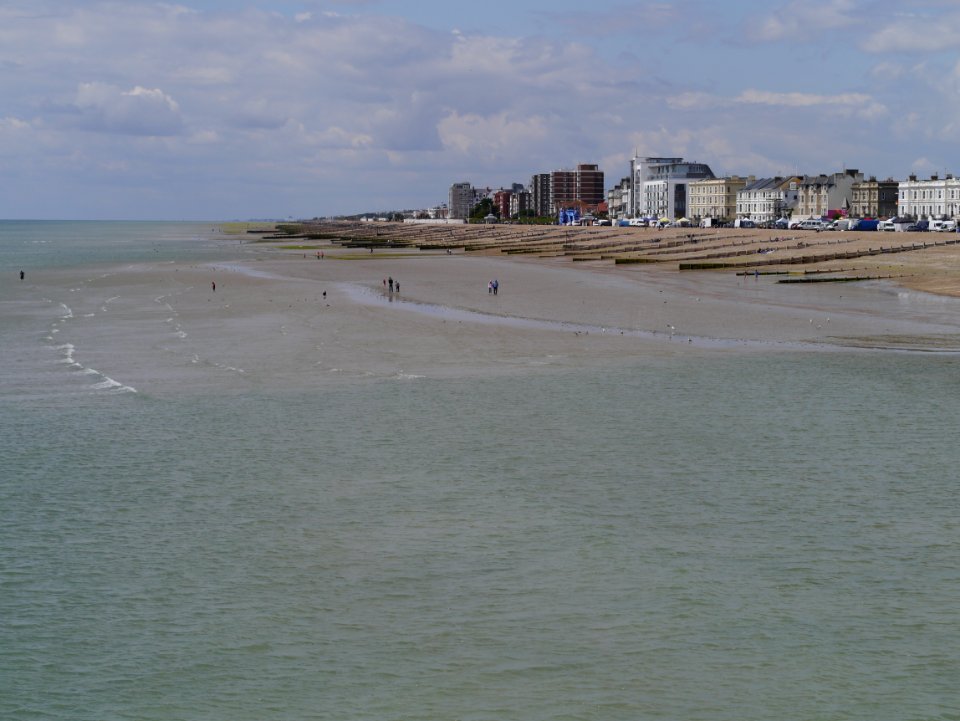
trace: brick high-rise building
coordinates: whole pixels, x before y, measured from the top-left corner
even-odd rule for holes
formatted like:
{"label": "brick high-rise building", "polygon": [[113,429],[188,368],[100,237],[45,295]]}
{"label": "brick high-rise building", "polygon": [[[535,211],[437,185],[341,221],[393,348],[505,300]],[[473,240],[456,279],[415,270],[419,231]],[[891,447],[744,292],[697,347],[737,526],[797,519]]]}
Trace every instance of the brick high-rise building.
{"label": "brick high-rise building", "polygon": [[555,213],[564,208],[577,208],[583,211],[595,211],[598,205],[605,201],[604,180],[604,173],[594,164],[579,164],[575,170],[557,170],[550,173],[550,191],[551,197],[550,212]]}

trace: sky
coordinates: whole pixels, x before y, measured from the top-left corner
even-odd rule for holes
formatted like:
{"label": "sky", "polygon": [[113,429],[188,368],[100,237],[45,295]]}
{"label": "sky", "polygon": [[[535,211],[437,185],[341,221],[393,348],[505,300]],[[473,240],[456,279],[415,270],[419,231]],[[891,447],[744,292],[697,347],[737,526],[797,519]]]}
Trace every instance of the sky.
{"label": "sky", "polygon": [[427,0],[185,0],[181,3],[140,0],[0,0],[0,218],[228,220],[254,218],[306,218],[382,210],[424,208],[446,202],[450,184],[465,181],[494,188],[527,181],[536,173],[596,162],[605,173],[608,189],[628,173],[633,154],[676,156],[709,164],[716,174],[820,174],[855,168],[880,178],[960,171],[960,0],[665,0],[655,1],[489,0],[473,3]]}

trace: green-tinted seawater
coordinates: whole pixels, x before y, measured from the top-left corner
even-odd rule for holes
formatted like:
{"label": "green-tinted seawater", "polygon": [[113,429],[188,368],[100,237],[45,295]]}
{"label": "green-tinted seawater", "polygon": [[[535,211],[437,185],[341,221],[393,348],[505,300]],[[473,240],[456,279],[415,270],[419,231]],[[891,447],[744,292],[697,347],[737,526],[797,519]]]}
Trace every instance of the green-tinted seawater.
{"label": "green-tinted seawater", "polygon": [[960,359],[952,355],[831,351],[637,356],[617,364],[440,378],[352,378],[300,388],[264,383],[227,392],[192,385],[159,394],[99,388],[55,365],[33,369],[9,339],[35,339],[63,309],[24,307],[8,290],[1,356],[6,361],[0,418],[0,718],[250,721],[266,719],[516,719],[873,720],[957,718],[960,675],[960,505],[957,495]]}

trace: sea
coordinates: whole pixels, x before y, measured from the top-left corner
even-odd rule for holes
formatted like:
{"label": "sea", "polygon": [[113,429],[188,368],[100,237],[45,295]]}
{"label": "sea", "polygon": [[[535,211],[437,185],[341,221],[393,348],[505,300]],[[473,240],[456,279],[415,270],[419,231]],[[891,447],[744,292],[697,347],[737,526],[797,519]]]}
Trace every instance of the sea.
{"label": "sea", "polygon": [[618,361],[511,372],[356,378],[298,388],[284,382],[211,389],[165,376],[162,394],[103,369],[84,352],[83,310],[95,313],[100,337],[110,333],[111,269],[133,265],[243,260],[245,247],[210,223],[0,221],[0,719],[7,721],[297,721],[530,721],[589,720],[764,721],[960,719],[960,355],[951,352],[755,350],[747,352],[627,355]]}

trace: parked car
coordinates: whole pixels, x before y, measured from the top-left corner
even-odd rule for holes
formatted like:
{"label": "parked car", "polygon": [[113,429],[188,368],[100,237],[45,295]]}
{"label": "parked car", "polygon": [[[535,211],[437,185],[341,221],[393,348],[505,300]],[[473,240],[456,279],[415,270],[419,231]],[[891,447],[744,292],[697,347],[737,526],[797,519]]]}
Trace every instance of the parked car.
{"label": "parked car", "polygon": [[929,221],[925,220],[921,220],[906,227],[906,232],[925,232],[929,231]]}

